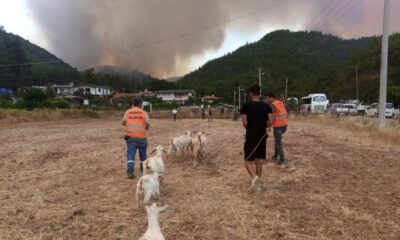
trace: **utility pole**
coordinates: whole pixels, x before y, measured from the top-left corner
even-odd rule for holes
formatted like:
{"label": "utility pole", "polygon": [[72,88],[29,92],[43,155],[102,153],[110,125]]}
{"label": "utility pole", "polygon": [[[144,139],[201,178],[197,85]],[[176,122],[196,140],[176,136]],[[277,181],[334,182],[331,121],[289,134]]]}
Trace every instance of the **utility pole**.
{"label": "utility pole", "polygon": [[385,117],[387,90],[387,76],[388,56],[389,34],[389,26],[390,4],[390,0],[385,0],[384,4],[384,8],[383,31],[382,42],[381,65],[380,82],[379,101],[379,128],[385,128]]}
{"label": "utility pole", "polygon": [[233,106],[237,106],[235,105],[236,103],[236,92],[234,89],[233,94],[234,98],[233,102]]}
{"label": "utility pole", "polygon": [[286,103],[288,96],[288,78],[286,78],[285,94],[285,98],[284,102]]}
{"label": "utility pole", "polygon": [[241,88],[239,85],[238,90],[238,109],[240,109],[241,105],[241,99],[240,94]]}
{"label": "utility pole", "polygon": [[356,79],[356,90],[357,104],[359,104],[359,92],[358,77],[358,66],[357,64],[355,69]]}
{"label": "utility pole", "polygon": [[259,80],[260,92],[260,97],[261,95],[262,91],[261,88],[262,90],[261,86],[262,88],[261,78],[262,70],[260,66],[258,69]]}
{"label": "utility pole", "polygon": [[123,92],[124,102],[124,108],[125,110],[127,106],[125,105],[127,105],[126,102],[125,89],[126,88],[123,88]]}

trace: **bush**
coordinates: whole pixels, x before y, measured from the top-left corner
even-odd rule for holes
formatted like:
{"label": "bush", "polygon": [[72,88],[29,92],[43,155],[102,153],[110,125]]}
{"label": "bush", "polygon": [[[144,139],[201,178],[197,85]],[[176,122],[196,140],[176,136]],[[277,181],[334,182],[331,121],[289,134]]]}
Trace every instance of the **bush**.
{"label": "bush", "polygon": [[13,105],[12,100],[5,98],[1,96],[0,97],[0,108],[11,108]]}
{"label": "bush", "polygon": [[178,107],[177,106],[177,105],[173,103],[154,103],[153,105],[153,109],[156,110],[171,110]]}
{"label": "bush", "polygon": [[60,100],[55,100],[51,101],[51,106],[55,108],[66,109],[68,109],[70,107],[69,102],[63,99],[58,99]]}

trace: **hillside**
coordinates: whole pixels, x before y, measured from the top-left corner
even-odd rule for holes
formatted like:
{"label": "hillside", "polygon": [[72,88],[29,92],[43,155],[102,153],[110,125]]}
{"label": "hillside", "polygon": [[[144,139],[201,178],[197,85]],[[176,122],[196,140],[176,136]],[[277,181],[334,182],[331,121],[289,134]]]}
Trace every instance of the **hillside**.
{"label": "hillside", "polygon": [[113,66],[98,66],[94,68],[94,69],[96,73],[101,73],[109,75],[119,75],[126,78],[131,79],[135,79],[138,83],[143,84],[147,83],[154,79],[151,75],[143,73],[144,72],[130,70]]}
{"label": "hillside", "polygon": [[[355,70],[358,69],[359,89],[359,98],[370,103],[378,101],[379,93],[380,66],[381,60],[381,37],[373,41],[370,46],[354,54],[346,63],[343,69],[340,70],[339,76],[339,80],[336,86],[332,89],[331,94],[334,97],[355,98],[356,89]],[[398,106],[400,102],[400,34],[395,34],[390,37],[389,42],[388,93],[388,101],[393,102]]]}
{"label": "hillside", "polygon": [[287,30],[280,30],[268,34],[257,42],[245,45],[232,53],[209,62],[197,70],[185,76],[178,83],[180,87],[192,87],[198,90],[200,94],[206,94],[213,93],[221,97],[226,101],[233,101],[233,90],[240,86],[245,87],[258,83],[258,67],[263,68],[263,91],[273,91],[283,95],[285,86],[285,78],[289,79],[289,96],[301,96],[310,92],[329,92],[337,81],[337,70],[342,68],[347,60],[356,52],[367,47],[374,38],[363,38],[355,40],[344,40],[337,37],[316,32],[291,32]]}
{"label": "hillside", "polygon": [[[0,86],[15,89],[22,86],[40,85],[44,85],[50,82],[55,83],[64,83],[79,80],[80,76],[78,71],[62,61],[58,63],[24,66],[4,67],[0,69]],[[0,29],[0,65],[17,64],[21,63],[51,61],[59,60],[58,58],[44,49],[16,35],[7,32],[3,29]]]}

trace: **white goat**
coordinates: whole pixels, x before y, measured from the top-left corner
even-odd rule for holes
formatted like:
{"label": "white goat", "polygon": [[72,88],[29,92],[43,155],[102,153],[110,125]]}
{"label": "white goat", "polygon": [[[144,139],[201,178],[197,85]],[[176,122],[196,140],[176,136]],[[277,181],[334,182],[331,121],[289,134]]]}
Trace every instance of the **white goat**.
{"label": "white goat", "polygon": [[204,148],[207,143],[207,139],[204,133],[200,131],[199,131],[191,138],[190,143],[190,149],[194,156],[194,160],[193,164],[195,165],[197,164],[197,160],[199,160],[199,156],[200,157],[204,155]]}
{"label": "white goat", "polygon": [[145,233],[142,237],[139,238],[139,240],[163,240],[165,239],[162,233],[160,228],[159,223],[160,212],[164,211],[168,206],[169,205],[165,205],[162,207],[158,207],[154,202],[150,207],[146,206],[145,207],[147,213],[148,221],[148,227]]}
{"label": "white goat", "polygon": [[184,156],[188,153],[188,149],[191,137],[192,137],[192,135],[191,131],[187,131],[185,134],[178,137],[172,139],[171,142],[168,152],[168,156],[170,154],[172,150],[174,151],[176,156],[181,155],[179,156]]}
{"label": "white goat", "polygon": [[163,154],[166,153],[165,149],[161,146],[157,146],[152,152],[152,153],[156,152],[156,155],[150,157],[146,159],[143,163],[143,169],[144,175],[148,174],[149,173],[157,172],[158,173],[160,182],[163,180],[165,172],[165,168],[163,160]]}
{"label": "white goat", "polygon": [[148,203],[151,198],[153,197],[157,197],[160,195],[159,186],[159,177],[157,172],[155,172],[147,175],[143,175],[139,180],[137,184],[136,194],[136,198],[139,206],[141,202],[141,199],[143,199],[143,203]]}

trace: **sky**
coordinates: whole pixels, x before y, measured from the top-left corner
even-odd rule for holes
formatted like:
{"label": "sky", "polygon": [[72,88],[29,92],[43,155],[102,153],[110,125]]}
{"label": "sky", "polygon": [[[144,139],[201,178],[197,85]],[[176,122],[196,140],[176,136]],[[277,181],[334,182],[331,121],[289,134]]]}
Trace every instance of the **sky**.
{"label": "sky", "polygon": [[[293,31],[306,30],[318,30],[345,38],[355,38],[381,34],[384,0],[211,0],[120,0],[116,1],[108,0],[0,0],[0,23],[5,29],[47,49],[73,66],[81,69],[101,65],[111,65],[145,72],[161,78],[183,75],[199,67],[208,61],[233,51],[244,44],[256,41],[269,32],[279,29],[289,29]],[[391,32],[400,32],[400,0],[391,0]]]}

